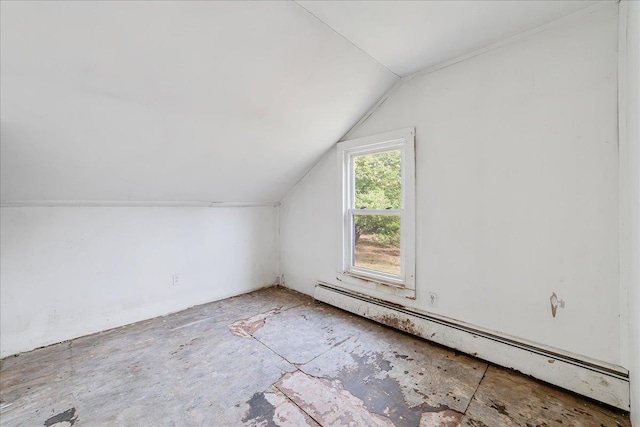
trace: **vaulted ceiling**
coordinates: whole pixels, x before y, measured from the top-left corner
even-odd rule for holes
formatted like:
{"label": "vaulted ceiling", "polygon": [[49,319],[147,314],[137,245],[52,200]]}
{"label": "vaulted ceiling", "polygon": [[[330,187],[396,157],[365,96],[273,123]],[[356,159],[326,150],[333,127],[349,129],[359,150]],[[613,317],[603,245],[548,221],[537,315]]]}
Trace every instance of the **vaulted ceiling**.
{"label": "vaulted ceiling", "polygon": [[593,2],[108,2],[2,2],[0,8],[0,121],[1,197],[5,202],[79,201],[166,202],[235,202],[274,203],[403,75],[442,62],[585,7]]}
{"label": "vaulted ceiling", "polygon": [[403,76],[445,62],[513,36],[594,4],[599,1],[546,1],[526,0],[522,1],[486,0],[416,1],[312,1],[297,1],[302,6],[396,74]]}

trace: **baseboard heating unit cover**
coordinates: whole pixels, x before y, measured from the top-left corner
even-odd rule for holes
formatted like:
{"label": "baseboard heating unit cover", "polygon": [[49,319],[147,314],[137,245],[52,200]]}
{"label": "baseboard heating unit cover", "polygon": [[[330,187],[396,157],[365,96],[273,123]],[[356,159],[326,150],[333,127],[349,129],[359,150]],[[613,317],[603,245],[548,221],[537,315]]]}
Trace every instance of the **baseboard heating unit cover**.
{"label": "baseboard heating unit cover", "polygon": [[569,353],[543,348],[511,338],[474,328],[470,326],[387,302],[326,283],[318,282],[315,288],[315,299],[350,312],[477,357],[504,367],[511,368],[533,377],[615,407],[628,411],[630,407],[629,372],[620,367],[597,363]]}

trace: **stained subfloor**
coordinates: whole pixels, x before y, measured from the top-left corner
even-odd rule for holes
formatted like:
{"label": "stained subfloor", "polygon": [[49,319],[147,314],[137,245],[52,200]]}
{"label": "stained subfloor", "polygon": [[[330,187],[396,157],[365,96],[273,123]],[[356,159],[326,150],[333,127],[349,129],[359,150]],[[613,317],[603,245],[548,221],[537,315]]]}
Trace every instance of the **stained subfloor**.
{"label": "stained subfloor", "polygon": [[627,415],[515,373],[317,302],[304,295],[281,288],[270,288],[189,309],[181,312],[40,349],[2,360],[0,368],[0,425],[5,426],[298,426],[465,426],[469,427],[530,426],[630,426]]}

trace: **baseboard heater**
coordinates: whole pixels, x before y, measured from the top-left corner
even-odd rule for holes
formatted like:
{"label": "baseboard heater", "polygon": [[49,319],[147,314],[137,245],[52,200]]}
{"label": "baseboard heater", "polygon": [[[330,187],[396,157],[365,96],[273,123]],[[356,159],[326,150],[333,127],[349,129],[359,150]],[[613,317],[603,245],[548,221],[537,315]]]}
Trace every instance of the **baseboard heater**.
{"label": "baseboard heater", "polygon": [[630,404],[629,373],[623,368],[604,366],[579,359],[462,325],[423,313],[413,311],[408,308],[322,282],[317,282],[315,289],[315,299],[350,312],[421,337],[434,342],[504,367],[511,368],[546,382],[629,412]]}

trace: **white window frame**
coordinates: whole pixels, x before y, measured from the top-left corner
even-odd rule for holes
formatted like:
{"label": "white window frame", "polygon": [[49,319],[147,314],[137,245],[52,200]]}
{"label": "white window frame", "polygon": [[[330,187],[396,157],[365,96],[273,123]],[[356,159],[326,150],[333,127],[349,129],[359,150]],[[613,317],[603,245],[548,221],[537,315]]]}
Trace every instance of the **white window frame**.
{"label": "white window frame", "polygon": [[[342,142],[337,144],[338,176],[338,192],[340,199],[339,208],[339,240],[340,244],[337,279],[345,284],[415,299],[415,128],[407,128],[371,136]],[[401,260],[401,274],[397,276],[354,266],[354,237],[352,232],[354,212],[363,215],[399,215],[401,220],[400,256]],[[398,149],[401,153],[401,172],[402,200],[401,209],[378,210],[368,209],[355,209],[355,177],[353,165],[353,159],[358,156],[385,152]]]}

